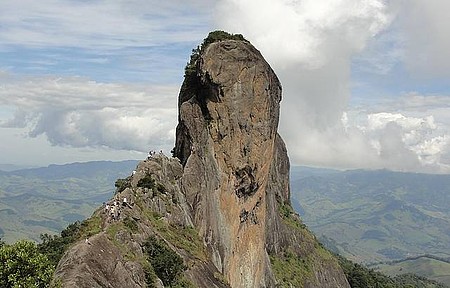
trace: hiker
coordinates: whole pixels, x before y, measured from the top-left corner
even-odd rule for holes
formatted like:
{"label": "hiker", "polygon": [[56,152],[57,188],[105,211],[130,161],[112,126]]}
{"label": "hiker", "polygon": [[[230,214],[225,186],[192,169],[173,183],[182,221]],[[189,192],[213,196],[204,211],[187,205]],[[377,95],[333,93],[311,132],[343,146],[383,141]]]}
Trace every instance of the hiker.
{"label": "hiker", "polygon": [[114,207],[111,207],[110,213],[112,220],[116,220],[116,206],[112,206]]}

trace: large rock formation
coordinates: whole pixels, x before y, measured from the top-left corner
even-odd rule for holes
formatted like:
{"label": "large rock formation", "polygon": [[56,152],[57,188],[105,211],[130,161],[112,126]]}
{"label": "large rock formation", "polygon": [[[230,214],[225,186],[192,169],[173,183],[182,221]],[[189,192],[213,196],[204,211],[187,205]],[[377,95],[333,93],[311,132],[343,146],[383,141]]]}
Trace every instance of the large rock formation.
{"label": "large rock formation", "polygon": [[[90,243],[81,241],[68,251],[58,265],[56,277],[66,287],[143,287],[149,281],[146,272],[148,266],[142,243],[151,235],[163,240],[182,257],[187,266],[184,278],[195,287],[276,287],[350,287],[336,260],[320,245],[292,210],[289,197],[289,162],[284,144],[277,132],[281,85],[275,74],[259,52],[249,42],[242,40],[206,41],[192,59],[186,71],[185,79],[179,95],[179,121],[173,159],[157,154],[139,164],[134,174],[127,179],[125,188],[116,195],[117,199],[128,198],[135,206],[124,206],[119,220],[106,221],[108,211],[101,209],[93,215],[95,230],[87,233]],[[125,227],[131,221],[137,225],[133,229]],[[143,185],[145,179],[152,185]]]}

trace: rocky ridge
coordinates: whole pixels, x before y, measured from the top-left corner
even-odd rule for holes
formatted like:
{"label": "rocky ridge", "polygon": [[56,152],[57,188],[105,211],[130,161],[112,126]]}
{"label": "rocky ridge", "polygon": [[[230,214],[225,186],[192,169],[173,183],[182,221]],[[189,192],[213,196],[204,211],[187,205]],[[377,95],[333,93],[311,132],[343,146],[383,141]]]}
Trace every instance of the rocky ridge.
{"label": "rocky ridge", "polygon": [[[289,178],[289,161],[284,143],[277,131],[282,88],[277,77],[258,50],[245,40],[227,36],[221,32],[213,32],[196,52],[187,68],[184,82],[179,95],[179,119],[173,158],[161,154],[151,155],[147,160],[140,162],[130,177],[122,181],[114,198],[121,203],[125,197],[128,203],[122,205],[116,219],[111,219],[109,207],[100,207],[88,221],[85,228],[86,239],[74,244],[61,259],[55,274],[55,281],[67,287],[160,287],[164,284],[159,275],[153,275],[144,244],[149,237],[155,237],[163,241],[184,260],[185,269],[177,287],[350,287],[336,260],[317,241],[292,210],[290,203]],[[226,37],[207,42],[217,35]]]}

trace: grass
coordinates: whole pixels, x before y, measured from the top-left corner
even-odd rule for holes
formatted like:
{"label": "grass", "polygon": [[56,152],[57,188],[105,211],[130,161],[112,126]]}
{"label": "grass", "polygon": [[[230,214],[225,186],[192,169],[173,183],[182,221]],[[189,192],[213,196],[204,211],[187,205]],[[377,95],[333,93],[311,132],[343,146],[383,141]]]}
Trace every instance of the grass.
{"label": "grass", "polygon": [[161,236],[173,245],[178,248],[184,250],[196,258],[202,260],[206,260],[206,253],[204,249],[203,244],[198,235],[197,230],[192,227],[188,226],[184,227],[171,224],[167,223],[159,214],[153,212],[151,213],[147,213],[149,219],[155,229],[159,232]]}
{"label": "grass", "polygon": [[86,220],[81,223],[80,234],[80,238],[87,238],[97,234],[101,232],[102,231],[103,219],[99,216],[101,215],[95,215],[90,218]]}
{"label": "grass", "polygon": [[313,283],[315,280],[313,271],[315,266],[333,262],[338,266],[337,262],[328,250],[327,250],[317,241],[315,237],[300,220],[294,212],[290,204],[278,201],[278,211],[284,224],[297,235],[301,235],[299,239],[302,239],[302,241],[295,250],[291,247],[287,247],[281,253],[270,255],[271,264],[277,283],[277,287],[297,287],[301,288],[306,283]]}
{"label": "grass", "polygon": [[278,282],[277,287],[285,288],[295,287],[302,288],[306,279],[310,278],[312,275],[311,267],[310,267],[308,259],[303,259],[297,256],[295,253],[288,249],[279,255],[271,255],[270,258],[271,263],[274,274]]}

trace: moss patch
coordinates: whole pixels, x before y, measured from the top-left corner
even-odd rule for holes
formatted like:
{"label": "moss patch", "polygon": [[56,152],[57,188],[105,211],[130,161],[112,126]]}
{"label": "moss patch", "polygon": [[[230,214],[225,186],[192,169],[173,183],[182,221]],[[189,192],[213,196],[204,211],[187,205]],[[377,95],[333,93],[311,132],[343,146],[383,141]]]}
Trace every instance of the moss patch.
{"label": "moss patch", "polygon": [[199,237],[196,229],[192,227],[188,226],[184,227],[171,224],[167,223],[163,217],[153,211],[149,216],[149,219],[155,229],[159,232],[161,236],[173,245],[178,248],[184,250],[196,258],[203,260],[206,260],[206,253],[204,249],[203,244]]}
{"label": "moss patch", "polygon": [[311,267],[308,259],[303,259],[299,257],[289,249],[278,255],[271,255],[270,259],[272,266],[273,271],[278,282],[276,287],[287,287],[285,288],[296,287],[301,288],[304,284],[306,279],[310,278],[312,275]]}
{"label": "moss patch", "polygon": [[289,203],[284,203],[278,202],[278,211],[283,222],[296,237],[301,242],[297,243],[293,243],[295,246],[288,247],[280,253],[276,254],[270,256],[273,271],[277,280],[277,287],[302,287],[307,283],[316,283],[314,271],[320,267],[331,267],[335,266],[338,269],[339,264],[332,254],[319,243],[315,237],[300,220],[293,210]]}

